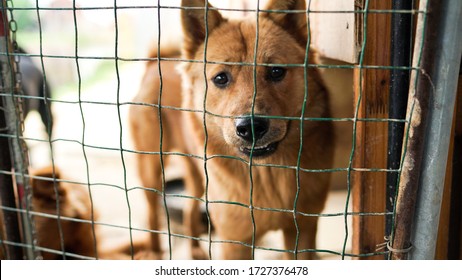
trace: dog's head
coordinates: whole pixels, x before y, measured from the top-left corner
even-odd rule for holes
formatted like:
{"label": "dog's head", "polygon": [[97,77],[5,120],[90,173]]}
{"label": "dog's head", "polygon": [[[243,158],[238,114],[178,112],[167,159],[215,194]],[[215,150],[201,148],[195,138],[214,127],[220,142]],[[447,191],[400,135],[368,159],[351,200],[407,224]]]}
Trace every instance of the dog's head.
{"label": "dog's head", "polygon": [[[32,172],[30,181],[33,194],[32,198],[33,210],[39,214],[35,217],[35,224],[39,246],[46,248],[61,251],[61,236],[64,240],[64,249],[68,252],[89,256],[93,256],[95,247],[94,245],[92,228],[90,223],[78,221],[71,221],[67,218],[90,221],[92,217],[89,195],[84,186],[75,185],[68,183],[60,182],[61,178],[60,172],[58,168],[49,166]],[[59,254],[43,251],[42,255],[44,259],[51,259],[60,258]],[[56,208],[59,204],[59,210]]]}
{"label": "dog's head", "polygon": [[[208,129],[213,138],[215,131],[232,153],[251,155],[256,158],[265,158],[277,152],[279,144],[289,138],[298,140],[300,137],[286,137],[291,133],[299,133],[300,123],[295,118],[321,115],[325,109],[322,103],[320,108],[313,106],[303,114],[303,105],[306,97],[306,109],[317,99],[312,92],[319,92],[322,85],[312,78],[314,70],[303,65],[311,62],[311,53],[307,58],[307,40],[308,34],[305,0],[280,1],[272,0],[265,11],[245,20],[231,21],[223,18],[219,11],[201,0],[182,0],[182,22],[184,33],[183,57],[187,59],[198,61],[204,61],[208,63],[186,63],[184,69],[184,80],[185,84],[184,99],[189,101],[186,106],[190,106],[197,110],[206,109]],[[293,144],[297,143],[285,143],[285,146]]]}
{"label": "dog's head", "polygon": [[61,178],[59,169],[55,167],[54,169],[50,166],[32,171],[31,184],[33,192],[33,200],[34,208],[47,213],[56,211],[56,207],[57,203],[63,204],[66,201],[67,191],[59,182],[55,181]]}

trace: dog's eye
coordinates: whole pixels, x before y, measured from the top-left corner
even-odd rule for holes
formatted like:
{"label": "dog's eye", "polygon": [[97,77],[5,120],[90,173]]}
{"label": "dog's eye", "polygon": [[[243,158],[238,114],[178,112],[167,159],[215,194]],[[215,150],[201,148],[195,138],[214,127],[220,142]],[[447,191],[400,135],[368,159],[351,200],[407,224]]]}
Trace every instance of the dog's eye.
{"label": "dog's eye", "polygon": [[220,73],[216,75],[213,79],[213,83],[218,87],[221,88],[225,88],[230,82],[230,77],[229,73],[225,72],[220,72]]}
{"label": "dog's eye", "polygon": [[284,79],[286,73],[286,69],[285,69],[281,67],[272,67],[268,69],[268,80],[275,82],[278,82]]}

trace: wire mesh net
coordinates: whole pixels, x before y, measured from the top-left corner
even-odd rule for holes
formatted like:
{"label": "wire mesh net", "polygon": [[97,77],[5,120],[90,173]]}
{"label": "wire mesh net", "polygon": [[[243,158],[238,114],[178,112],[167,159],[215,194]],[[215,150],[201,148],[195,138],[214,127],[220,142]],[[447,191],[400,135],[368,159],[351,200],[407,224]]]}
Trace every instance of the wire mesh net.
{"label": "wire mesh net", "polygon": [[[348,258],[386,255],[388,250],[352,252],[352,217],[378,217],[382,220],[394,213],[386,210],[359,212],[352,210],[352,187],[355,174],[372,173],[399,173],[402,169],[354,164],[362,143],[358,143],[358,126],[368,124],[370,128],[391,123],[405,123],[406,119],[392,119],[387,116],[385,105],[379,105],[383,117],[361,113],[364,90],[364,71],[412,70],[410,66],[391,66],[387,64],[370,64],[366,57],[369,16],[389,18],[393,14],[417,14],[423,12],[415,10],[370,9],[369,0],[349,10],[318,10],[308,0],[306,10],[265,10],[261,1],[247,1],[238,8],[222,6],[215,0],[216,7],[183,8],[176,2],[161,3],[121,1],[104,1],[99,4],[78,1],[7,1],[8,23],[15,45],[0,54],[16,64],[19,92],[0,92],[1,97],[14,99],[17,119],[16,132],[0,134],[10,141],[26,141],[29,152],[16,151],[26,168],[22,170],[0,170],[0,174],[22,178],[26,193],[25,204],[15,209],[2,204],[2,211],[24,215],[30,237],[22,243],[11,242],[2,236],[3,257],[7,257],[7,245],[28,249],[30,258],[122,259],[158,257],[168,259],[190,258],[188,244],[195,241],[206,253],[206,258],[219,258],[222,244],[232,244],[250,249],[252,258],[281,258],[284,253],[296,258],[299,254],[315,252],[322,258]],[[206,27],[201,59],[180,56],[179,40],[182,36],[179,15],[181,11],[196,11],[211,10],[204,14],[204,21],[210,21],[210,11],[218,11],[231,17],[247,17],[258,24],[266,14],[299,13],[310,19],[314,15],[351,15],[358,26],[359,55],[357,63],[351,64],[322,58],[318,61],[311,60],[312,20],[308,21],[304,61],[293,63],[262,62],[258,60],[258,49],[266,41],[260,35],[260,25],[256,24],[252,59],[245,61],[226,61],[210,58],[209,31]],[[300,100],[300,115],[293,115],[293,108],[282,114],[260,114],[255,108],[261,95],[257,77],[261,67],[275,69],[301,69],[303,73],[303,96]],[[207,102],[213,85],[208,70],[217,66],[249,68],[251,87],[250,110],[247,115],[232,115],[213,107]],[[257,119],[290,122],[298,124],[295,160],[291,166],[259,159],[256,135]],[[307,123],[316,123],[319,127],[332,125],[337,132],[337,146],[335,163],[327,167],[302,164],[305,149],[303,140]],[[236,121],[249,116],[252,139],[248,157],[235,155],[226,151],[216,152],[209,146],[215,142],[213,119]],[[247,202],[211,199],[209,194],[214,190],[217,179],[212,177],[214,161],[240,162],[248,186]],[[303,187],[300,181],[302,174],[325,174],[335,176],[325,211],[305,212],[300,210],[299,196]],[[172,64],[202,70],[196,75],[206,80],[201,104],[193,108],[167,102],[174,85],[180,86],[184,77],[178,75]],[[213,218],[213,208],[221,205],[231,205],[240,211],[245,210],[251,223],[246,239],[220,240]],[[170,131],[177,131],[184,121],[170,122],[167,113],[199,117],[204,138],[198,153],[170,149],[170,141],[194,142],[189,136],[169,135]],[[276,193],[254,192],[254,184],[260,180],[258,172],[263,169],[272,170],[277,174],[289,173],[293,175],[285,187],[293,190],[294,196],[289,207],[279,207],[277,201],[281,199]],[[331,93],[332,116],[308,115],[311,96],[309,74],[314,69],[319,69]],[[259,230],[265,226],[255,222],[255,216],[264,213],[281,214],[289,220],[294,233],[294,242],[285,247],[281,231],[272,231],[261,240]],[[146,111],[149,117],[137,116],[136,125],[154,120],[158,127],[155,135],[144,132],[144,138],[157,138],[156,149],[134,146],[129,123],[130,110]],[[187,168],[181,162],[185,157],[202,167],[204,196],[185,193],[181,179]],[[301,218],[319,218],[318,242],[315,248],[299,247]],[[198,203],[202,229],[197,236],[182,227],[182,209],[192,201]],[[159,80],[149,101],[134,98],[136,93],[143,90],[143,79],[149,79],[150,75],[157,75]],[[153,176],[150,164],[152,159],[160,165],[159,185],[153,188],[143,184],[143,177]],[[157,200],[160,207],[158,230],[149,225],[150,200]],[[358,74],[358,94],[353,97],[353,72]],[[28,66],[36,69],[40,77],[32,77],[25,72]],[[262,194],[270,197],[266,205],[255,203]],[[161,256],[153,255],[152,248],[159,246],[165,251]],[[386,143],[386,135],[377,135],[377,142]],[[151,236],[160,236],[160,244],[154,245]],[[152,54],[147,54],[150,45]],[[145,162],[137,158],[148,158]],[[282,178],[271,178],[276,182]]]}

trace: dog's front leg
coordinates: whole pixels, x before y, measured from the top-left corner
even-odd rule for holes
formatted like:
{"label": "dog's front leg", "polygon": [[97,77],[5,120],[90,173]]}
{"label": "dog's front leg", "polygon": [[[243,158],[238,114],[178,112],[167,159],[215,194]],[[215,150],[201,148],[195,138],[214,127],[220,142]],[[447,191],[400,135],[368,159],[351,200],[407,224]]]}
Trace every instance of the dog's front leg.
{"label": "dog's front leg", "polygon": [[[153,191],[146,190],[146,195],[148,202],[148,213],[150,229],[156,231],[160,230],[159,219],[159,195]],[[157,233],[151,233],[151,247],[152,253],[154,253],[156,257],[154,258],[160,258],[162,250],[161,248],[159,236]]]}
{"label": "dog's front leg", "polygon": [[191,237],[190,243],[192,258],[200,260],[203,259],[208,259],[207,255],[201,247],[199,242],[197,239],[204,231],[201,218],[200,203],[198,199],[202,198],[204,191],[202,184],[202,177],[192,159],[188,158],[184,158],[185,169],[185,177],[184,177],[186,188],[188,195],[192,197],[188,202],[184,210],[183,219],[185,235]]}
{"label": "dog's front leg", "polygon": [[[160,229],[160,213],[159,200],[161,196],[160,192],[161,190],[160,162],[158,156],[140,154],[138,157],[138,161],[141,180],[143,184],[147,189],[145,191],[148,204],[148,208],[149,228],[154,231],[159,231]],[[160,242],[159,234],[155,232],[151,233],[151,247],[150,258],[160,259],[162,254],[162,250]]]}
{"label": "dog's front leg", "polygon": [[[285,258],[290,260],[296,259],[309,260],[318,259],[316,252],[312,252],[316,247],[317,217],[299,217],[297,221],[299,232],[297,236],[297,231],[295,225],[287,226],[283,231],[284,235],[284,239],[286,250],[290,250],[294,252],[286,253]],[[298,252],[295,254],[295,250]],[[298,238],[298,243],[296,242]]]}
{"label": "dog's front leg", "polygon": [[[252,259],[252,236],[253,228],[249,213],[241,207],[228,205],[215,205],[212,209],[212,216],[217,233],[218,239],[221,243],[220,247],[221,251],[220,258],[227,260],[237,260]],[[257,231],[255,237],[255,242],[259,241],[260,235],[264,232]]]}
{"label": "dog's front leg", "polygon": [[[236,260],[251,259],[252,257],[252,248],[248,245],[243,245],[235,243],[224,243],[222,246],[222,258],[225,260]],[[240,242],[248,244],[251,244],[251,240],[245,240],[243,241],[237,241]]]}

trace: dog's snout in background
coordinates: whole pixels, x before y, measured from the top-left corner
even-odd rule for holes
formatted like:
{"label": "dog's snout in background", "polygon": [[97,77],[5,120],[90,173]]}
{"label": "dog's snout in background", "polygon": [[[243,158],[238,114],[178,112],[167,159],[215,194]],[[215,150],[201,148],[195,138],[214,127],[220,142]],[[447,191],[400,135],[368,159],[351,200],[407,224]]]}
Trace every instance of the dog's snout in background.
{"label": "dog's snout in background", "polygon": [[262,139],[264,135],[268,132],[270,124],[269,125],[269,120],[262,118],[253,118],[253,122],[251,118],[245,118],[241,119],[238,119],[235,121],[236,133],[238,136],[247,142],[253,142],[254,137],[256,141]]}

